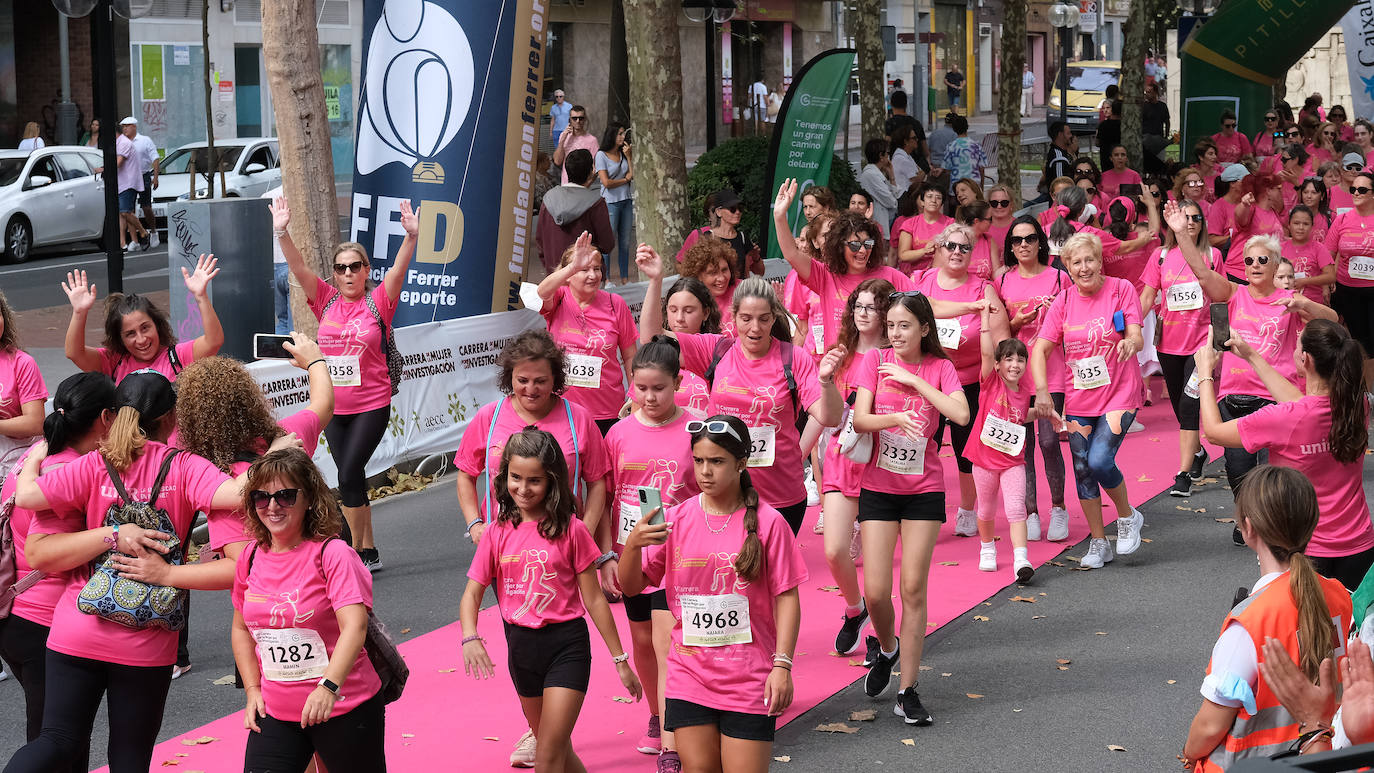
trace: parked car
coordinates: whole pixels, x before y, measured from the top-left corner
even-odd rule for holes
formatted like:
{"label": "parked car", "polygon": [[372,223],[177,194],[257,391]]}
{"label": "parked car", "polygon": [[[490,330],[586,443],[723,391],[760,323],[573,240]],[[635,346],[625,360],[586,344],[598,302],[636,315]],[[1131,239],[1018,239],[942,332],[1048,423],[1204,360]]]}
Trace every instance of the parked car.
{"label": "parked car", "polygon": [[1050,93],[1047,114],[1047,124],[1061,120],[1061,91],[1067,78],[1067,121],[1075,134],[1090,134],[1095,132],[1099,123],[1098,105],[1104,100],[1107,87],[1111,85],[1119,85],[1121,66],[1119,61],[1071,61],[1058,72]]}
{"label": "parked car", "polygon": [[206,180],[205,172],[212,168],[225,171],[224,196],[254,198],[281,184],[278,144],[276,138],[239,138],[215,141],[215,161],[212,165],[207,143],[201,142],[185,145],[167,154],[160,164],[159,186],[153,191],[154,213],[160,225],[165,224],[167,205],[190,198],[192,164],[196,173],[196,198],[220,197],[221,189],[218,173],[214,174],[213,186]]}
{"label": "parked car", "polygon": [[98,149],[82,146],[50,146],[33,151],[0,150],[0,221],[3,225],[4,255],[9,262],[23,262],[30,257],[35,247],[101,239],[105,210],[104,185],[94,170],[102,166],[102,159]]}

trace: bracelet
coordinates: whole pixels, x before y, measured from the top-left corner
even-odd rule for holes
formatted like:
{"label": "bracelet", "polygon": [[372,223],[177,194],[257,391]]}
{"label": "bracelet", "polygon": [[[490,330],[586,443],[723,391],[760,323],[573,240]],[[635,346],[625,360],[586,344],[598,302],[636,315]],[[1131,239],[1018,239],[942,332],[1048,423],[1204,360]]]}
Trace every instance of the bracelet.
{"label": "bracelet", "polygon": [[1215,378],[1211,376],[1203,377],[1198,379],[1199,385],[1206,381],[1215,381]]}
{"label": "bracelet", "polygon": [[628,662],[629,656],[628,652],[625,652],[620,655],[612,658],[612,662],[617,665]]}
{"label": "bracelet", "polygon": [[108,545],[112,551],[118,551],[118,532],[120,524],[117,523],[113,525],[113,531],[111,536],[103,538],[103,541]]}
{"label": "bracelet", "polygon": [[306,368],[307,370],[315,364],[320,363],[326,363],[327,366],[327,360],[323,357],[311,361],[307,364]]}
{"label": "bracelet", "polygon": [[785,663],[775,661],[772,666],[774,668],[782,668],[791,672],[792,668],[791,664],[783,664]]}
{"label": "bracelet", "polygon": [[596,559],[593,565],[598,569],[611,560],[618,560],[618,558],[614,551],[608,551]]}
{"label": "bracelet", "polygon": [[479,517],[470,522],[467,522],[465,532],[466,535],[470,537],[472,529],[480,523],[483,523],[482,519],[479,515]]}
{"label": "bracelet", "polygon": [[280,239],[288,233],[287,230],[283,229],[280,230],[274,229],[273,234],[274,239]]}
{"label": "bracelet", "polygon": [[772,656],[775,663],[778,661],[783,661],[790,667],[793,663],[793,658],[785,653],[776,653]]}
{"label": "bracelet", "polygon": [[1334,738],[1334,731],[1329,727],[1319,727],[1318,729],[1304,734],[1299,737],[1293,746],[1297,748],[1299,754],[1304,754],[1309,746],[1320,741],[1325,740],[1329,742]]}
{"label": "bracelet", "polygon": [[468,643],[475,641],[479,641],[485,643],[485,638],[478,634],[474,634],[466,637],[461,640],[461,645],[465,645]]}

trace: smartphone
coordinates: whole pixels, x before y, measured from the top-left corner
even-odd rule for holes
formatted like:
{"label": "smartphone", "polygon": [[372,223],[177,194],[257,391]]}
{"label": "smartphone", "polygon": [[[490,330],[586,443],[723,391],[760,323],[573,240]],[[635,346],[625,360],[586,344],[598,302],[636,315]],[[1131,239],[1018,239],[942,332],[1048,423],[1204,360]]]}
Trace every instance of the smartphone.
{"label": "smartphone", "polygon": [[633,141],[632,128],[628,127],[625,130],[624,140],[628,143],[632,143]]}
{"label": "smartphone", "polygon": [[1227,303],[1211,303],[1210,308],[1210,318],[1213,341],[1213,348],[1218,351],[1230,351],[1225,343],[1231,336],[1229,324],[1229,308]]}
{"label": "smartphone", "polygon": [[1273,132],[1272,137],[1278,139],[1282,139],[1286,138],[1286,132],[1282,131]]}
{"label": "smartphone", "polygon": [[292,337],[288,335],[283,335],[260,333],[254,333],[254,355],[256,359],[291,359],[294,357],[284,348],[283,343],[292,342]]}
{"label": "smartphone", "polygon": [[641,517],[648,516],[651,512],[653,514],[648,523],[653,526],[663,523],[664,515],[660,491],[654,488],[643,486],[639,486],[638,495]]}
{"label": "smartphone", "polygon": [[1126,183],[1119,186],[1119,195],[1132,198],[1140,199],[1143,193],[1143,185],[1136,183]]}

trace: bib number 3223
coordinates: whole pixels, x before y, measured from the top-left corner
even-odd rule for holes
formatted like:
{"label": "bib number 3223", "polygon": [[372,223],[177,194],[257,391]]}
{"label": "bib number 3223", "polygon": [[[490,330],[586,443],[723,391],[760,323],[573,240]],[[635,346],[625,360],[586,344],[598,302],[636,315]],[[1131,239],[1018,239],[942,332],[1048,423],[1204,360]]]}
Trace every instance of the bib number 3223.
{"label": "bib number 3223", "polygon": [[992,449],[1014,457],[1022,454],[1026,437],[1025,427],[989,413],[985,418],[985,422],[980,437],[980,442]]}
{"label": "bib number 3223", "polygon": [[750,625],[748,599],[742,594],[733,593],[713,596],[695,595],[684,595],[679,597],[683,635],[682,642],[684,646],[707,647],[716,647],[752,643],[752,631]]}

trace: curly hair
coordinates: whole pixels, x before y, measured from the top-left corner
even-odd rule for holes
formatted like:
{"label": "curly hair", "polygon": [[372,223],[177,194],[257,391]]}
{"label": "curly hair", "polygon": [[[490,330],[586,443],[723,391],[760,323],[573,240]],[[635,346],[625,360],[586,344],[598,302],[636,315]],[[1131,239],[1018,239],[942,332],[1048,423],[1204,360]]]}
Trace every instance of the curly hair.
{"label": "curly hair", "polygon": [[102,345],[111,352],[120,356],[131,356],[123,342],[122,327],[125,316],[137,312],[144,312],[155,325],[160,347],[171,348],[176,346],[177,339],[173,331],[167,314],[147,297],[136,293],[111,293],[105,300],[104,340]]}
{"label": "curly hair", "polygon": [[227,473],[241,451],[257,452],[263,442],[270,443],[284,433],[273,416],[271,408],[261,389],[241,363],[226,357],[214,356],[195,361],[178,374],[177,416],[180,446],[209,460]]}
{"label": "curly hair", "polygon": [[850,267],[847,259],[845,242],[861,231],[867,234],[874,242],[874,246],[870,249],[865,269],[870,271],[885,264],[887,240],[883,238],[877,224],[872,220],[859,213],[846,210],[835,215],[833,224],[826,234],[822,259],[828,269],[836,275],[843,276],[850,273]]}
{"label": "curly hair", "polygon": [[553,394],[560,395],[566,390],[565,356],[563,351],[553,339],[546,329],[531,329],[519,334],[503,348],[497,360],[499,390],[506,395],[513,395],[513,371],[518,364],[528,361],[546,361],[550,366],[554,383]]}
{"label": "curly hair", "polygon": [[0,332],[0,350],[9,351],[17,351],[20,347],[17,326],[15,322],[15,316],[12,308],[4,294],[0,291],[0,320],[3,324],[3,332]]}
{"label": "curly hair", "polygon": [[288,448],[266,454],[252,464],[247,473],[247,479],[243,487],[242,513],[249,533],[260,547],[270,546],[272,539],[270,532],[260,518],[252,501],[252,491],[259,490],[273,479],[293,484],[301,490],[297,493],[306,504],[302,533],[306,540],[322,541],[338,535],[342,527],[342,518],[335,498],[323,477],[309,456],[302,449]]}
{"label": "curly hair", "polygon": [[737,274],[738,255],[730,243],[714,237],[706,237],[699,240],[683,256],[679,271],[681,276],[699,278],[705,272],[714,268],[721,260],[728,264],[731,285],[741,279]]}

